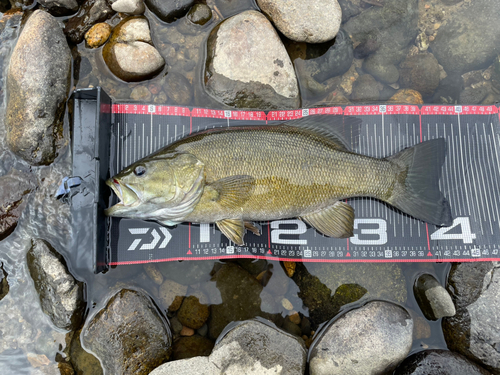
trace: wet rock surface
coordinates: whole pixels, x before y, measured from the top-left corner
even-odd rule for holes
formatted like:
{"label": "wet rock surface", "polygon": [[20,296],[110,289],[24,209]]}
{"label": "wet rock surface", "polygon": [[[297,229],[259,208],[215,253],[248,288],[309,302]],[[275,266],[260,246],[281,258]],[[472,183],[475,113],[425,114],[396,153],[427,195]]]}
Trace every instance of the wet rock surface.
{"label": "wet rock surface", "polygon": [[[224,21],[212,31],[208,40],[205,79],[205,87],[209,93],[222,103],[232,107],[243,108],[276,109],[298,108],[300,102],[297,82],[291,61],[281,41],[269,21],[261,13],[254,11],[246,11]],[[260,47],[266,45],[265,49]]]}
{"label": "wet rock surface", "polygon": [[435,40],[429,44],[434,55],[448,74],[457,75],[470,71],[487,67],[500,52],[500,25],[496,21],[500,15],[500,11],[496,5],[495,0],[479,0],[462,7],[444,24],[439,28]]}
{"label": "wet rock surface", "polygon": [[47,8],[52,15],[57,16],[62,16],[69,15],[75,13],[78,9],[79,5],[76,0],[39,0],[38,2],[46,8]]}
{"label": "wet rock surface", "polygon": [[9,174],[0,177],[0,240],[1,240],[8,236],[15,228],[19,219],[27,204],[28,196],[27,196],[35,187],[34,178],[28,174],[13,169]]}
{"label": "wet rock surface", "polygon": [[149,374],[152,375],[169,375],[173,374],[180,375],[220,375],[221,373],[220,369],[211,362],[210,363],[209,357],[203,357],[196,357],[182,360],[174,361],[164,364],[156,369]]}
{"label": "wet rock surface", "polygon": [[424,97],[432,95],[439,84],[440,80],[440,71],[438,62],[432,54],[427,53],[410,56],[403,61],[400,66],[400,74],[399,81],[402,88],[409,88],[420,92]]}
{"label": "wet rock surface", "polygon": [[263,13],[269,17],[278,30],[291,40],[310,43],[321,43],[333,39],[339,30],[342,16],[342,12],[339,3],[335,0],[313,0],[305,2],[298,0],[293,1],[271,0],[256,0]]}
{"label": "wet rock surface", "polygon": [[165,278],[174,280],[178,283],[186,286],[207,281],[210,280],[210,275],[214,267],[217,262],[209,260],[200,260],[202,261],[192,262],[187,261],[158,263],[157,266],[160,271]]}
{"label": "wet rock surface", "polygon": [[424,102],[421,94],[417,91],[409,89],[402,89],[397,91],[394,95],[389,98],[388,102],[396,104],[424,104]]}
{"label": "wet rock surface", "polygon": [[441,318],[454,316],[456,312],[453,302],[449,294],[444,287],[440,285],[438,281],[431,275],[427,274],[422,274],[417,280],[413,288],[415,297],[425,317],[430,320],[436,320]]}
{"label": "wet rock surface", "polygon": [[167,279],[162,284],[159,289],[159,296],[160,302],[164,308],[170,311],[177,311],[180,307],[186,294],[188,287]]}
{"label": "wet rock surface", "polygon": [[197,25],[201,26],[206,24],[212,17],[212,12],[210,8],[205,4],[195,4],[190,10],[187,15],[187,17],[189,21]]}
{"label": "wet rock surface", "polygon": [[190,83],[184,76],[180,74],[175,72],[170,72],[167,76],[163,85],[163,88],[168,97],[171,99],[174,104],[183,105],[188,105],[191,103],[193,96],[192,88]]}
{"label": "wet rock surface", "polygon": [[490,373],[473,362],[458,354],[445,350],[426,350],[412,355],[406,358],[404,362],[400,364],[394,373],[396,375],[425,375],[429,374],[436,375],[455,375],[459,374],[476,375],[489,375]]}
{"label": "wet rock surface", "polygon": [[322,332],[320,338],[310,350],[309,362],[311,375],[328,374],[378,374],[387,373],[395,368],[409,353],[412,344],[413,322],[407,311],[400,306],[387,302],[375,301],[368,303],[363,307],[349,311],[337,319]]}
{"label": "wet rock surface", "polygon": [[100,363],[98,359],[93,355],[82,348],[80,339],[81,333],[81,328],[74,333],[70,343],[69,352],[69,357],[71,365],[77,374],[94,375],[102,375],[103,371]]}
{"label": "wet rock surface", "polygon": [[158,50],[153,46],[149,28],[149,23],[147,19],[143,17],[131,17],[125,19],[116,26],[109,41],[103,49],[103,57],[110,70],[119,78],[128,82],[145,80],[151,78],[162,70],[165,64],[163,57],[159,54]]}
{"label": "wet rock surface", "polygon": [[144,0],[110,0],[111,7],[115,12],[119,12],[134,15],[139,15],[144,13],[145,9]]}
{"label": "wet rock surface", "polygon": [[114,12],[108,4],[106,0],[87,0],[80,8],[77,14],[69,19],[64,28],[64,32],[70,41],[77,44],[83,41],[85,33],[96,23],[102,22],[111,17]]}
{"label": "wet rock surface", "polygon": [[12,53],[8,70],[7,83],[8,96],[6,114],[7,141],[11,150],[17,155],[33,165],[44,165],[52,163],[57,155],[57,146],[62,137],[62,118],[65,106],[66,97],[69,89],[69,80],[71,61],[71,54],[65,38],[57,20],[46,12],[39,10],[33,13],[27,22]]}
{"label": "wet rock surface", "polygon": [[169,359],[171,351],[172,342],[170,329],[149,298],[142,293],[133,290],[123,289],[112,297],[103,309],[96,314],[85,326],[82,333],[82,341],[85,347],[89,348],[100,359],[104,369],[108,373],[131,374],[147,374],[161,364]]}
{"label": "wet rock surface", "polygon": [[7,278],[8,275],[6,271],[4,270],[3,265],[4,264],[0,264],[0,301],[8,294],[9,290],[9,286]]}
{"label": "wet rock surface", "polygon": [[85,34],[85,38],[87,45],[91,48],[96,48],[102,46],[108,39],[111,34],[112,27],[106,23],[97,23],[89,29],[89,31]]}
{"label": "wet rock surface", "polygon": [[178,312],[177,316],[179,320],[183,325],[193,329],[197,329],[201,328],[208,318],[210,314],[210,310],[209,306],[205,304],[200,302],[199,298],[195,296],[189,296],[184,299],[180,308]]}
{"label": "wet rock surface", "polygon": [[450,318],[444,318],[442,325],[445,339],[450,350],[458,352],[480,364],[494,374],[500,374],[500,353],[498,349],[500,341],[500,268],[498,264],[490,262],[474,263],[462,263],[454,264],[450,271],[447,288],[451,295],[457,311],[455,316]]}
{"label": "wet rock surface", "polygon": [[175,0],[171,1],[153,0],[146,0],[146,4],[149,9],[159,18],[163,21],[168,22],[173,22],[177,19],[183,17],[189,10],[194,3],[194,0]]}
{"label": "wet rock surface", "polygon": [[85,304],[83,298],[83,284],[75,279],[69,271],[65,259],[47,242],[40,239],[32,241],[32,246],[27,255],[28,268],[36,290],[39,296],[42,309],[44,313],[48,315],[54,325],[61,329],[72,330],[76,329],[80,325],[82,318]]}

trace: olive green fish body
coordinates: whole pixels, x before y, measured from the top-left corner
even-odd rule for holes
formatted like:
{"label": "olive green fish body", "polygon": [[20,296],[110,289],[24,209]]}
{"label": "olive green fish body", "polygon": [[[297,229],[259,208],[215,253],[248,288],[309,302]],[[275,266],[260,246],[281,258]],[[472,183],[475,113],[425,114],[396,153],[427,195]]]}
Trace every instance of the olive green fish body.
{"label": "olive green fish body", "polygon": [[[438,183],[446,152],[445,139],[431,140],[403,150],[395,155],[379,159],[351,152],[339,132],[344,123],[327,116],[313,119],[306,118],[283,125],[218,128],[191,135],[131,165],[107,182],[121,201],[106,211],[106,215],[155,220],[167,225],[172,225],[185,221],[196,223],[216,223],[223,233],[236,243],[243,244],[243,237],[246,229],[259,233],[253,222],[299,217],[324,234],[334,237],[349,237],[353,234],[354,210],[343,200],[353,197],[371,197],[382,200],[419,219],[437,225],[451,225],[452,220],[449,204],[440,191]],[[344,117],[344,121],[357,119]]]}

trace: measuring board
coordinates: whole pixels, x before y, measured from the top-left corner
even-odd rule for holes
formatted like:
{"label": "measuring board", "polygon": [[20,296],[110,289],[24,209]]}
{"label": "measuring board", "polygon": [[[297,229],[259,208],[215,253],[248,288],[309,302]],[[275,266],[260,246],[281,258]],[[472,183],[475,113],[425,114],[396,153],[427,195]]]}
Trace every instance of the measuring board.
{"label": "measuring board", "polygon": [[249,232],[245,235],[246,246],[235,246],[212,224],[181,224],[174,227],[165,227],[155,222],[111,217],[108,223],[108,264],[115,265],[175,260],[222,259],[241,257],[293,261],[334,262],[394,262],[500,260],[500,162],[499,158],[500,136],[499,109],[495,106],[443,106],[379,105],[319,108],[288,111],[230,111],[168,106],[133,104],[113,104],[111,108],[110,175],[115,174],[136,161],[189,134],[215,127],[266,125],[318,114],[336,116],[357,116],[362,122],[350,144],[354,152],[375,157],[390,156],[405,148],[430,139],[446,138],[447,154],[439,186],[450,203],[454,220],[452,227],[442,228],[421,222],[373,198],[356,198],[346,200],[355,209],[354,236],[347,239],[337,239],[324,236],[297,218],[260,223],[262,235],[257,236]]}

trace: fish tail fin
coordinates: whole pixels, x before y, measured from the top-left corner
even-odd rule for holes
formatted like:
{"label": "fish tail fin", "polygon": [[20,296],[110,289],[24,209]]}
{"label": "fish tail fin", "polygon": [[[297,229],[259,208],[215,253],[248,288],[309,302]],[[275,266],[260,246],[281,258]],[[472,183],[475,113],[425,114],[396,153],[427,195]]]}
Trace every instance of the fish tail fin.
{"label": "fish tail fin", "polygon": [[425,222],[441,226],[450,226],[453,220],[452,218],[450,204],[439,189],[439,180],[446,155],[446,143],[444,139],[440,138],[424,142],[403,150],[397,154],[387,158],[396,165],[399,172],[396,177],[396,182],[391,197],[385,201],[406,213]]}

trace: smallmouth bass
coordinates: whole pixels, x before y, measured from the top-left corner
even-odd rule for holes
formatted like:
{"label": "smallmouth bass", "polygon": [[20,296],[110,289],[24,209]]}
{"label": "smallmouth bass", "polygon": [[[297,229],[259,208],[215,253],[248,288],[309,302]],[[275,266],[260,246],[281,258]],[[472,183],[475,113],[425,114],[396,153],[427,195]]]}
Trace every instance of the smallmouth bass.
{"label": "smallmouth bass", "polygon": [[345,238],[353,235],[354,209],[342,200],[354,197],[372,197],[383,201],[416,218],[435,225],[448,226],[452,224],[450,205],[439,189],[438,183],[446,154],[445,139],[430,140],[405,149],[394,155],[379,159],[352,152],[339,130],[350,125],[359,126],[360,121],[354,117],[325,116],[306,117],[279,125],[245,126],[212,129],[190,135],[129,166],[106,182],[121,201],[105,211],[106,215],[157,221],[169,227],[182,222],[205,223],[216,223],[221,232],[236,244],[243,245],[245,230],[260,233],[253,222],[293,218],[299,218],[327,236]]}

